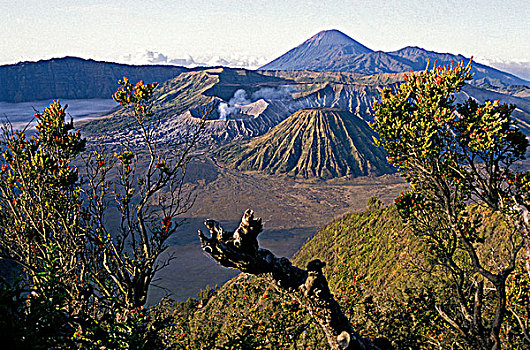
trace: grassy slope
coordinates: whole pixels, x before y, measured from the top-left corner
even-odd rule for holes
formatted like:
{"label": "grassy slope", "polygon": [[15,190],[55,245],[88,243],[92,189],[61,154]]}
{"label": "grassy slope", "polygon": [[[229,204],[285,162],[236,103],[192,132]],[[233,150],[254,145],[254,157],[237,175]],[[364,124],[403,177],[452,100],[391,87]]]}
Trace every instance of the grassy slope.
{"label": "grassy slope", "polygon": [[322,229],[312,240],[302,247],[293,259],[294,263],[300,266],[304,266],[310,261],[317,258],[327,263],[326,272],[333,286],[351,282],[353,276],[363,276],[375,290],[380,292],[384,290],[393,293],[397,289],[416,286],[422,284],[425,280],[422,274],[412,268],[411,261],[418,256],[423,247],[420,241],[405,231],[401,221],[392,207],[382,210],[367,211],[362,213],[346,215],[333,221]]}
{"label": "grassy slope", "polygon": [[[316,236],[302,247],[293,260],[296,265],[303,267],[310,260],[319,258],[327,262],[325,270],[332,291],[352,316],[363,311],[350,309],[351,293],[357,290],[356,285],[362,275],[364,288],[375,294],[395,294],[400,292],[404,286],[412,286],[425,283],[426,279],[422,274],[414,271],[409,263],[412,258],[416,257],[421,249],[421,243],[403,231],[402,225],[393,208],[346,215],[325,226]],[[190,317],[190,325],[188,331],[200,340],[201,348],[215,348],[242,338],[251,342],[266,336],[266,341],[271,343],[263,349],[297,349],[301,348],[316,349],[326,348],[321,331],[312,321],[310,315],[302,308],[298,307],[289,296],[268,285],[262,278],[245,274],[241,274],[220,288],[214,296]],[[355,324],[362,335],[377,336],[372,324]]]}
{"label": "grassy slope", "polygon": [[[359,333],[364,336],[375,337],[383,336],[392,340],[399,349],[429,348],[421,334],[432,334],[433,329],[440,333],[439,340],[451,342],[455,337],[446,330],[434,311],[428,305],[444,296],[440,293],[433,299],[423,299],[448,282],[440,273],[429,273],[417,267],[432,267],[425,257],[425,244],[403,226],[393,206],[384,209],[346,215],[335,220],[320,230],[318,234],[302,247],[292,261],[301,268],[316,257],[328,263],[325,270],[331,289]],[[239,348],[252,349],[293,349],[304,348],[315,349],[326,348],[321,342],[323,336],[306,311],[298,307],[289,296],[269,285],[260,277],[241,274],[223,286],[200,308],[189,315],[189,332],[195,336],[200,348],[222,348],[221,344],[240,344]],[[481,249],[480,257],[490,262],[502,260],[502,252],[494,248],[506,238],[506,226],[499,217],[479,213],[485,225],[479,232],[492,242]]]}

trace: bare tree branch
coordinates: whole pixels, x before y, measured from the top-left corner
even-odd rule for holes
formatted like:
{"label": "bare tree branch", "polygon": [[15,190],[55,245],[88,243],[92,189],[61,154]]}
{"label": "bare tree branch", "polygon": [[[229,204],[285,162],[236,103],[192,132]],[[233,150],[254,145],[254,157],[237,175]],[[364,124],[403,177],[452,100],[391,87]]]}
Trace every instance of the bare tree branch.
{"label": "bare tree branch", "polygon": [[199,229],[199,235],[202,249],[216,261],[223,266],[237,269],[246,273],[262,276],[272,284],[285,291],[307,309],[323,330],[331,349],[370,349],[375,350],[392,349],[391,343],[385,339],[379,339],[371,341],[358,335],[353,329],[350,323],[331,293],[326,279],[322,271],[325,263],[317,259],[308,263],[306,271],[295,266],[285,257],[279,258],[266,249],[259,248],[257,237],[262,230],[262,223],[260,218],[255,218],[253,210],[247,210],[243,215],[240,225],[234,232],[226,232],[215,220],[206,220],[205,224],[210,232],[210,237],[205,236]]}

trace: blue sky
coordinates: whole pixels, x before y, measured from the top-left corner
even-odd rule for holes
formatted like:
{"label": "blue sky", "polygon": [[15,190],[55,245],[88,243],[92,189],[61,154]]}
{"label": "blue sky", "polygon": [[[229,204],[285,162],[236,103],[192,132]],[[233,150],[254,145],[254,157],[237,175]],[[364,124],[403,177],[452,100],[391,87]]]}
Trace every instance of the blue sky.
{"label": "blue sky", "polygon": [[474,56],[477,60],[530,62],[530,2],[521,0],[502,1],[484,0],[455,1],[451,0],[425,1],[418,0],[406,1],[380,0],[348,1],[292,1],[270,1],[157,0],[153,2],[137,1],[11,0],[0,0],[0,9],[3,18],[0,22],[0,63],[10,63],[22,60],[74,55],[89,58],[112,60],[124,55],[148,49],[176,57],[186,55],[246,55],[263,56],[273,59],[320,31],[326,29],[338,29],[371,49],[389,51],[412,45],[435,51]]}

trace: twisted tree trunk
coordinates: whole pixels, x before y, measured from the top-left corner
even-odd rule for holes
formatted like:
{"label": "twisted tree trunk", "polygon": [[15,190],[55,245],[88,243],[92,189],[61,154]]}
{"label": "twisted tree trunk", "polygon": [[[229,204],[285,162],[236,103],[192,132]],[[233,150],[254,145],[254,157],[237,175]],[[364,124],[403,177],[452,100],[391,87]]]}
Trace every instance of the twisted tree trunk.
{"label": "twisted tree trunk", "polygon": [[237,269],[246,273],[263,276],[276,286],[285,290],[302,305],[304,305],[323,330],[331,349],[354,349],[379,350],[392,349],[391,343],[385,339],[377,339],[373,341],[359,336],[353,329],[347,318],[342,312],[338,303],[330,292],[327,281],[322,272],[325,263],[317,259],[308,263],[306,271],[295,266],[285,257],[278,258],[268,250],[259,248],[257,237],[262,230],[261,218],[254,218],[253,210],[247,210],[244,214],[238,228],[233,232],[226,232],[215,220],[206,220],[205,224],[210,232],[210,237],[206,237],[199,229],[199,236],[201,243],[202,249],[223,266]]}

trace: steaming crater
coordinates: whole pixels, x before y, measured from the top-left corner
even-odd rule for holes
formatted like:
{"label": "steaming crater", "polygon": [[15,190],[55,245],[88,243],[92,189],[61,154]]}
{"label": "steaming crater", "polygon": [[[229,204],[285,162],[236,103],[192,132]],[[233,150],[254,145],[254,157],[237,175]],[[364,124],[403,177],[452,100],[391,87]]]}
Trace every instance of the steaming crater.
{"label": "steaming crater", "polygon": [[174,140],[178,140],[182,136],[189,130],[193,130],[193,126],[197,124],[205,111],[211,110],[206,127],[205,139],[215,142],[225,142],[240,139],[246,139],[264,134],[284,119],[285,119],[287,111],[281,101],[267,100],[262,98],[244,105],[234,104],[230,113],[222,119],[218,107],[223,100],[215,98],[210,104],[202,107],[191,109],[180,115],[176,118],[171,118],[161,125],[161,129],[165,130],[162,139],[169,144]]}
{"label": "steaming crater", "polygon": [[262,99],[246,104],[236,104],[232,106],[229,114],[222,114],[219,109],[219,107],[224,101],[215,99],[215,101],[208,105],[192,109],[185,113],[188,117],[201,118],[205,111],[212,110],[208,118],[211,121],[234,120],[245,120],[255,118],[261,115],[268,108],[269,104],[266,100]]}
{"label": "steaming crater", "polygon": [[[251,115],[255,117],[263,111],[263,108],[260,113],[253,112],[249,113],[247,112],[257,109],[253,105],[260,100],[263,101],[260,105],[267,103],[266,100],[292,100],[292,94],[295,92],[293,88],[288,86],[283,86],[279,87],[263,87],[249,94],[250,93],[243,89],[236,90],[233,95],[228,101],[220,100],[217,109],[220,120],[225,120],[244,119],[246,115]],[[261,110],[258,106],[257,110]]]}

